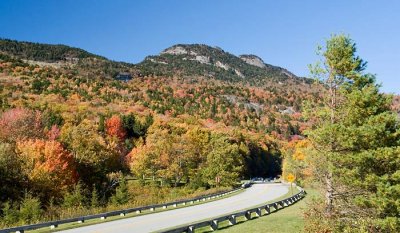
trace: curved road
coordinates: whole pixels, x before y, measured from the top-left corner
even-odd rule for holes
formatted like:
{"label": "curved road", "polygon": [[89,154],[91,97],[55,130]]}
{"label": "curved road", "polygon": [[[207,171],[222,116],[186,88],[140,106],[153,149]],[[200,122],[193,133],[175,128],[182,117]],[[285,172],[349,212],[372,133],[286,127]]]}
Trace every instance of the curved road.
{"label": "curved road", "polygon": [[289,185],[279,184],[255,184],[243,192],[233,196],[219,200],[193,206],[177,209],[151,214],[118,220],[62,231],[66,233],[79,233],[83,232],[92,233],[105,233],[128,232],[133,232],[137,233],[142,232],[150,232],[159,231],[168,228],[185,224],[189,224],[197,221],[215,217],[255,206],[277,198],[287,193]]}

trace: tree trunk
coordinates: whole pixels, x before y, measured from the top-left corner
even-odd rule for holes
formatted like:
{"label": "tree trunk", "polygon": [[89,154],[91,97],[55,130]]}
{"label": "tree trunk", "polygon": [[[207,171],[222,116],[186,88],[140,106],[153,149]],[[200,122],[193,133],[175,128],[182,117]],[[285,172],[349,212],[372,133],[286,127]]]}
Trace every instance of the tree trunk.
{"label": "tree trunk", "polygon": [[[326,201],[326,213],[328,216],[331,215],[333,208],[333,174],[329,165],[329,164],[328,165],[328,169],[326,177],[325,175],[326,191],[325,195]],[[330,120],[332,125],[336,123],[336,115],[335,117],[336,109],[336,94],[337,96],[336,89],[336,85],[334,76],[331,74],[330,80],[331,80],[329,87],[330,101],[330,107],[331,113]],[[335,142],[332,140],[330,147],[331,152],[334,152],[336,147]],[[328,159],[328,163],[329,163],[329,158]]]}
{"label": "tree trunk", "polygon": [[325,178],[326,186],[326,191],[325,195],[326,201],[326,213],[328,216],[331,215],[333,208],[333,191],[332,176],[333,176],[331,171],[329,171]]}

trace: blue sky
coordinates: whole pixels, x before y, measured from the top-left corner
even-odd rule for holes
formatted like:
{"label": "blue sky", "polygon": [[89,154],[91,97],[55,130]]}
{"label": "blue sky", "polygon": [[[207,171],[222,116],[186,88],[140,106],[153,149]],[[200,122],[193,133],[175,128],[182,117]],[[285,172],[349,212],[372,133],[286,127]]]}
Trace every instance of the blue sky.
{"label": "blue sky", "polygon": [[114,60],[138,63],[146,56],[157,54],[162,50],[176,43],[199,43],[217,46],[236,55],[252,53],[258,55],[267,63],[284,67],[298,75],[308,76],[307,64],[314,63],[317,59],[315,52],[316,46],[323,43],[332,33],[347,33],[357,42],[359,55],[368,62],[368,72],[377,74],[377,81],[383,83],[383,91],[400,93],[400,82],[398,78],[398,69],[400,65],[400,1],[392,0],[380,1],[354,0],[316,1],[308,0],[282,0],[278,1],[266,0],[136,0],[129,1],[115,0],[110,1],[100,0],[0,0],[0,37],[35,42],[62,44],[78,47]]}

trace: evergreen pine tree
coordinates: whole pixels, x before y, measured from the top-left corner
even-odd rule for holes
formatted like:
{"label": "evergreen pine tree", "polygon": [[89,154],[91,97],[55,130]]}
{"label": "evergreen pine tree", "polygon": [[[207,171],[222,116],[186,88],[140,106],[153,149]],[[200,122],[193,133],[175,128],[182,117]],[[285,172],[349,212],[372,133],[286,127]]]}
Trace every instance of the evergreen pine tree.
{"label": "evergreen pine tree", "polygon": [[124,176],[120,180],[119,185],[116,189],[116,193],[111,197],[111,200],[112,204],[116,205],[120,205],[128,203],[129,199],[129,196],[127,182]]}
{"label": "evergreen pine tree", "polygon": [[329,90],[325,95],[327,102],[321,107],[314,108],[310,111],[316,123],[314,128],[306,133],[313,146],[315,169],[314,173],[324,186],[326,202],[324,213],[313,213],[309,217],[321,218],[312,226],[307,226],[308,231],[321,231],[322,228],[337,232],[398,232],[400,228],[400,205],[398,201],[400,197],[400,137],[399,122],[396,115],[391,110],[391,97],[379,92],[379,86],[375,84],[374,76],[362,73],[366,64],[360,58],[355,55],[356,49],[355,44],[348,36],[338,35],[328,40],[324,57],[324,70],[314,66],[313,71],[320,77],[327,77],[322,80]]}

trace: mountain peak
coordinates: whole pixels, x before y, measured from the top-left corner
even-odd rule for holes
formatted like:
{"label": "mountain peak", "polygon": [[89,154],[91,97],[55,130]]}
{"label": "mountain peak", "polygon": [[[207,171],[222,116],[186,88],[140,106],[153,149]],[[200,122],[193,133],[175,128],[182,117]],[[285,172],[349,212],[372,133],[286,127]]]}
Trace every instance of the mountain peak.
{"label": "mountain peak", "polygon": [[184,46],[180,45],[176,45],[172,46],[162,51],[160,54],[164,54],[179,55],[188,54],[188,52]]}
{"label": "mountain peak", "polygon": [[178,74],[188,76],[198,76],[211,77],[223,80],[239,81],[244,78],[247,80],[260,80],[265,78],[284,81],[289,78],[297,78],[296,76],[284,69],[279,67],[267,64],[259,57],[252,54],[248,54],[237,56],[225,51],[218,47],[214,47],[203,44],[176,44],[162,51],[159,55],[146,57],[144,61],[138,64],[144,74],[150,74],[154,73],[167,75]]}
{"label": "mountain peak", "polygon": [[202,55],[210,51],[220,53],[224,53],[226,52],[219,47],[213,47],[208,45],[202,44],[176,44],[164,50],[160,53],[160,55],[164,54],[177,55],[193,55],[193,56],[201,54]]}

